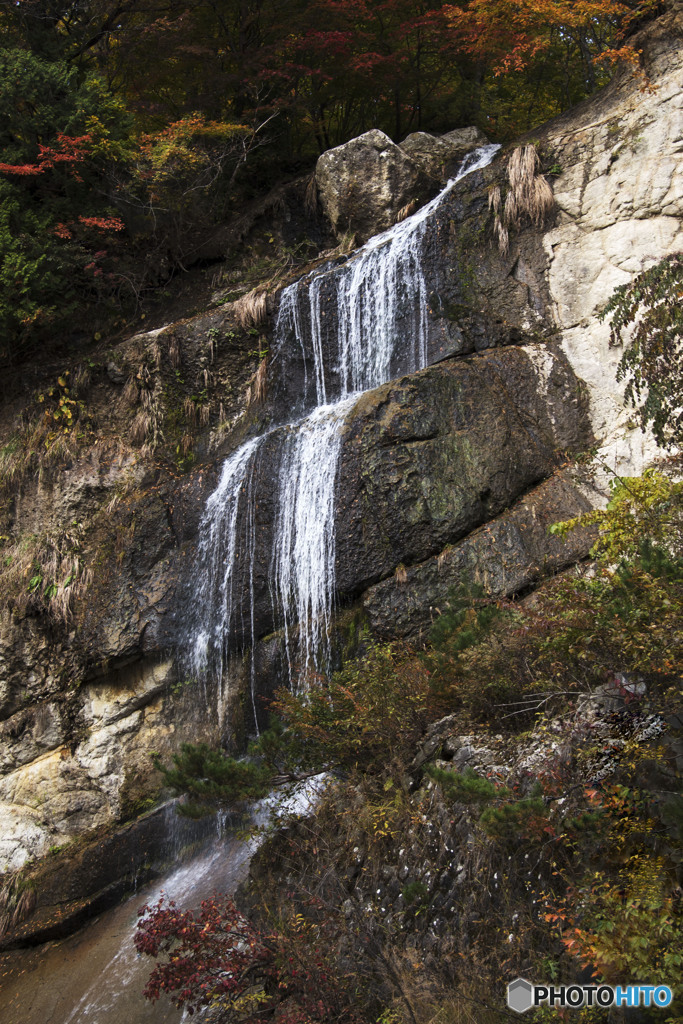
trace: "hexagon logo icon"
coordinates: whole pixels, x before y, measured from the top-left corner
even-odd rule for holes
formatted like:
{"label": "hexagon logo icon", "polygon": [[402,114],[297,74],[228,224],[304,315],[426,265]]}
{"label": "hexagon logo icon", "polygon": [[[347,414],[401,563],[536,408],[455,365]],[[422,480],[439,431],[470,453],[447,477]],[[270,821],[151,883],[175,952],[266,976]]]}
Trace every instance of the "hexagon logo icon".
{"label": "hexagon logo icon", "polygon": [[507,1002],[509,1007],[517,1013],[523,1013],[530,1009],[533,1005],[533,986],[526,979],[518,978],[508,984],[507,991]]}

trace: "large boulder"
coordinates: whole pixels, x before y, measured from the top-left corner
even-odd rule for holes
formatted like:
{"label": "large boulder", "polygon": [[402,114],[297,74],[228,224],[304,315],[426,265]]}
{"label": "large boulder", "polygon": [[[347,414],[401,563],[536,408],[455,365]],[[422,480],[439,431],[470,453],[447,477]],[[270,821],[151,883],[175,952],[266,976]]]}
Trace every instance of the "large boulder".
{"label": "large boulder", "polygon": [[345,144],[328,151],[319,158],[316,168],[316,181],[322,206],[338,236],[352,231],[362,242],[391,226],[396,220],[401,209],[414,200],[423,201],[434,191],[434,185],[425,173],[402,148],[394,144],[389,137],[379,130],[373,129]]}
{"label": "large boulder", "polygon": [[455,174],[464,157],[474,149],[487,144],[489,140],[474,126],[450,132],[441,136],[436,136],[423,132],[412,133],[400,144],[400,148],[429,176],[444,182]]}
{"label": "large boulder", "polygon": [[450,360],[362,395],[348,417],[339,473],[336,524],[336,581],[339,592],[349,598],[394,572],[398,565],[409,566],[430,558],[502,512],[528,490],[553,473],[558,453],[582,450],[592,443],[583,396],[564,355],[548,347],[531,345],[494,350],[457,360]]}

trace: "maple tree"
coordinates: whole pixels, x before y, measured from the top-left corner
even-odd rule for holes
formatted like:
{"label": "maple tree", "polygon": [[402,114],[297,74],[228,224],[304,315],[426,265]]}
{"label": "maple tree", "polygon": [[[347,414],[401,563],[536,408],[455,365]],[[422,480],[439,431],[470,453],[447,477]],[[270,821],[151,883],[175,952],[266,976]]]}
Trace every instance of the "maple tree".
{"label": "maple tree", "polygon": [[146,998],[155,1002],[163,993],[190,1014],[207,1005],[220,1006],[221,1020],[254,1024],[277,1010],[277,1019],[285,1024],[309,1024],[334,1020],[342,1024],[360,1024],[365,1019],[355,1003],[356,984],[338,972],[329,949],[325,947],[325,928],[314,928],[301,914],[291,913],[279,930],[259,929],[242,914],[228,895],[217,895],[202,902],[198,912],[179,909],[162,895],[155,905],[141,907],[135,940],[136,950],[157,960],[144,992]]}
{"label": "maple tree", "polygon": [[657,0],[458,0],[211,0],[78,0],[0,0],[3,47],[0,57],[0,275],[7,299],[0,302],[0,330],[4,354],[21,352],[78,308],[110,317],[196,259],[204,239],[248,198],[325,150],[375,126],[399,140],[412,130],[444,130],[475,123],[494,138],[505,139],[567,108],[607,80],[616,60],[637,63],[638,55],[625,36],[638,20],[658,13]]}

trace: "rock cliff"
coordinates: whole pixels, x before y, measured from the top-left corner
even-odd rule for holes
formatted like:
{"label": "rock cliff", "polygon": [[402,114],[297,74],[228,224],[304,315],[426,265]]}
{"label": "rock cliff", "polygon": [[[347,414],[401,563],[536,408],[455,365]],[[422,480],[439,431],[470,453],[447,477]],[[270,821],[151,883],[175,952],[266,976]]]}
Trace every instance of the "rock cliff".
{"label": "rock cliff", "polygon": [[[529,227],[513,234],[506,254],[494,245],[488,191],[506,183],[506,153],[455,186],[439,206],[425,244],[424,273],[429,292],[428,367],[363,395],[346,419],[337,490],[337,598],[341,606],[355,603],[378,636],[420,637],[447,591],[468,572],[495,592],[513,594],[586,555],[591,540],[579,534],[568,545],[546,535],[546,526],[600,501],[601,476],[567,464],[569,457],[598,448],[598,465],[635,473],[657,454],[651,442],[633,427],[614,376],[620,352],[611,350],[599,310],[614,288],[663,256],[683,247],[683,70],[681,9],[676,4],[642,39],[650,90],[624,74],[600,95],[533,134],[554,192],[556,210],[542,231]],[[112,864],[118,834],[130,843],[130,822],[153,805],[161,787],[148,754],[175,750],[183,739],[241,737],[249,728],[247,630],[235,638],[229,678],[220,690],[188,681],[175,656],[196,567],[199,517],[225,457],[245,439],[283,422],[306,374],[306,351],[286,365],[271,356],[263,395],[263,363],[279,298],[277,288],[249,315],[243,300],[94,351],[80,363],[34,367],[10,387],[2,415],[3,595],[0,617],[0,871],[11,872],[59,847],[108,829]],[[308,214],[305,230],[325,238],[322,207],[336,232],[354,231],[361,240],[390,224],[403,207],[433,195],[449,162],[479,138],[409,139],[399,148],[376,131],[322,157],[317,172],[321,208]],[[283,661],[268,591],[274,455],[279,431],[273,431],[259,465],[254,602],[259,687],[277,683]],[[280,203],[282,224],[301,214],[302,197],[295,187]],[[73,424],[59,419],[66,400],[79,410]],[[97,906],[99,878],[80,896]],[[346,173],[360,186],[354,194],[340,186]],[[343,263],[349,255],[339,250],[320,258]]]}

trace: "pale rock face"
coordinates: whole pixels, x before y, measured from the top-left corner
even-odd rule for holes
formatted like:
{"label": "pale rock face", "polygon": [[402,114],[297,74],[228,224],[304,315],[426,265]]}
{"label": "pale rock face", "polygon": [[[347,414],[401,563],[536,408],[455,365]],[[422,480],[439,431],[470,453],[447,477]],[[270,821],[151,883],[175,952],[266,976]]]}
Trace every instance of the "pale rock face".
{"label": "pale rock face", "polygon": [[576,373],[587,385],[594,433],[601,443],[600,459],[616,471],[637,474],[658,455],[655,443],[632,426],[633,411],[623,407],[623,385],[616,382],[616,369],[623,350],[609,347],[609,325],[600,321],[599,313],[617,286],[629,283],[636,274],[683,247],[683,58],[670,50],[656,61],[651,73],[658,86],[654,92],[642,92],[635,81],[615,94],[612,106],[604,105],[596,121],[593,108],[555,136],[550,130],[547,141],[564,170],[554,183],[555,200],[560,212],[556,227],[543,236],[549,262],[548,281],[553,316],[562,333],[562,346]]}
{"label": "pale rock face", "polygon": [[184,731],[188,740],[199,733],[209,737],[215,709],[201,706],[201,713],[210,721],[194,722],[170,708],[170,688],[176,676],[172,660],[157,663],[142,665],[83,687],[79,694],[80,720],[85,729],[83,739],[74,746],[66,743],[66,727],[57,704],[49,703],[15,715],[4,723],[0,761],[0,871],[19,869],[28,859],[45,855],[51,846],[60,845],[76,835],[120,820],[126,787],[134,786],[133,798],[145,795],[145,784],[153,770],[148,751],[156,750],[166,755]]}

